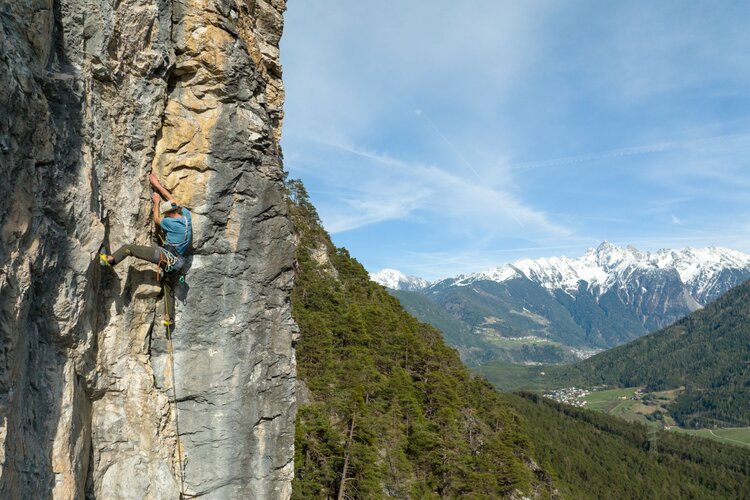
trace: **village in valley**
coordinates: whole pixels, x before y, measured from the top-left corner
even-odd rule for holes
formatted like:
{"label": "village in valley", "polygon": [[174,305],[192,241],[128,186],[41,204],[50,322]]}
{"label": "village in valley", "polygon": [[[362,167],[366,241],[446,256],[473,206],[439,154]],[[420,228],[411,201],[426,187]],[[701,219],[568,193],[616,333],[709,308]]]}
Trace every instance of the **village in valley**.
{"label": "village in valley", "polygon": [[590,390],[573,387],[556,389],[544,394],[544,397],[552,400],[558,402],[581,408],[586,407],[587,402],[584,398],[592,393]]}
{"label": "village in valley", "polygon": [[[586,389],[574,387],[555,389],[544,394],[545,397],[554,401],[581,408],[585,408],[588,404],[587,397],[591,395],[595,390]],[[635,390],[631,396],[619,396],[620,401],[629,399],[635,401],[641,401],[643,397],[643,390],[639,388]]]}

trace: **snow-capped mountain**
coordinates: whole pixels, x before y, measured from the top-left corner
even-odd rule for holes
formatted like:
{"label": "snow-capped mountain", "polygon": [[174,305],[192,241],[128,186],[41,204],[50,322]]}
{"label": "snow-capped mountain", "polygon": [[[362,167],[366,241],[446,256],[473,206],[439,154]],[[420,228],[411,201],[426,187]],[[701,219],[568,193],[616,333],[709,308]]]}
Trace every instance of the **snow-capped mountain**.
{"label": "snow-capped mountain", "polygon": [[[560,257],[521,260],[482,272],[438,281],[424,288],[424,281],[413,287],[461,324],[487,347],[483,351],[470,353],[474,359],[509,358],[518,361],[549,361],[557,358],[559,349],[600,349],[612,347],[667,326],[713,301],[730,289],[750,279],[750,255],[724,248],[683,249],[643,252],[631,246],[621,247],[605,242],[578,258]],[[416,298],[399,297],[412,314],[440,328],[446,325],[444,318],[436,318],[433,310],[423,305],[411,308],[405,301]],[[512,354],[507,339],[524,339],[547,342],[533,352],[525,345]],[[387,282],[386,287],[405,289],[396,277]],[[460,351],[467,346],[455,345]]]}
{"label": "snow-capped mountain", "polygon": [[578,258],[558,257],[535,259],[524,259],[482,272],[443,281],[443,285],[467,286],[479,281],[494,281],[500,283],[523,276],[549,290],[577,291],[582,281],[588,290],[598,298],[612,289],[627,289],[645,274],[674,272],[682,283],[688,287],[691,296],[702,306],[742,281],[726,276],[730,271],[750,272],[750,255],[724,248],[715,247],[699,249],[691,248],[680,250],[663,249],[655,252],[642,252],[631,246],[619,247],[605,241],[598,248],[588,250],[585,255]]}
{"label": "snow-capped mountain", "polygon": [[431,283],[417,276],[408,276],[398,270],[392,269],[384,269],[376,273],[370,275],[371,280],[393,290],[397,290],[418,291],[427,288]]}

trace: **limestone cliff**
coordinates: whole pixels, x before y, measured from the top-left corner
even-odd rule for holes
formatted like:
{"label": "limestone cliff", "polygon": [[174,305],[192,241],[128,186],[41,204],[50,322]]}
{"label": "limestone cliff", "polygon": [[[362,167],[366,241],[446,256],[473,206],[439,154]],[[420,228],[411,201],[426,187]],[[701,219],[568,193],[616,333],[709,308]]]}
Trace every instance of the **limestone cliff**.
{"label": "limestone cliff", "polygon": [[[289,498],[293,466],[295,360],[289,298],[293,277],[294,246],[282,190],[283,176],[279,146],[283,96],[278,50],[285,0],[0,0],[0,437],[0,498],[179,498],[180,491],[209,498]],[[153,241],[147,174],[153,171],[194,214],[194,252],[185,283],[179,287],[172,375],[161,317],[161,300],[153,266],[131,260],[113,270],[101,269],[93,258],[100,244],[149,243]],[[178,398],[178,414],[170,400],[173,377]]]}

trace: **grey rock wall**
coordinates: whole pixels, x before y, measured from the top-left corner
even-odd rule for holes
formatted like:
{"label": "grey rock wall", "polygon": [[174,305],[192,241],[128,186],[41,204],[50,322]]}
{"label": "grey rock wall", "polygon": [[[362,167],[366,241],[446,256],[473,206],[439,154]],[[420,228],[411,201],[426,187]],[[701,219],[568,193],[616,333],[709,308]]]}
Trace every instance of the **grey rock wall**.
{"label": "grey rock wall", "polygon": [[[221,0],[0,0],[0,498],[178,498],[181,490],[208,498],[288,498],[291,488],[295,402],[295,368],[289,298],[293,275],[294,244],[283,198],[281,156],[278,146],[282,116],[283,90],[278,54],[285,1]],[[93,257],[102,240],[114,248],[124,243],[153,243],[147,174],[153,170],[194,215],[194,252],[185,284],[179,286],[172,375],[161,317],[160,289],[152,265],[130,261],[111,271],[100,269]],[[180,413],[171,404],[173,374]],[[179,457],[175,420],[179,417]]]}

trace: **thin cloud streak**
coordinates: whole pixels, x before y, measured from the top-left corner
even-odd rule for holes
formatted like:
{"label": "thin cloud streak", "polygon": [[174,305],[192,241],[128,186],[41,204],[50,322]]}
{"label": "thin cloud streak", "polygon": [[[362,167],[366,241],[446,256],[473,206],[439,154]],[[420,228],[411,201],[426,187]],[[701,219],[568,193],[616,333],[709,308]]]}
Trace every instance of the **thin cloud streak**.
{"label": "thin cloud streak", "polygon": [[[419,109],[417,114],[421,116],[458,157],[462,162],[474,175],[481,185],[489,185],[466,158],[460,150],[455,146],[453,142],[449,140],[436,124],[430,119],[428,115],[420,110]],[[522,229],[526,226],[517,218],[513,212],[509,212],[515,221]]]}
{"label": "thin cloud streak", "polygon": [[402,198],[391,198],[386,200],[370,201],[362,199],[346,199],[347,212],[343,213],[338,211],[325,217],[325,228],[332,234],[336,234],[357,229],[368,225],[390,220],[407,218],[414,210],[419,208],[422,200],[430,195],[427,191]]}
{"label": "thin cloud streak", "polygon": [[[380,172],[381,177],[394,179],[396,184],[411,186],[408,191],[428,190],[431,194],[420,197],[418,201],[411,205],[409,211],[394,212],[394,219],[404,217],[414,210],[421,209],[437,212],[445,211],[445,216],[463,220],[467,217],[484,219],[488,225],[498,227],[504,217],[509,219],[525,229],[527,225],[533,226],[533,231],[548,234],[562,235],[571,233],[569,229],[548,219],[547,215],[523,204],[511,194],[503,190],[494,189],[478,177],[480,184],[468,182],[466,178],[449,173],[440,167],[409,162],[395,158],[387,154],[379,153],[336,142],[316,141],[321,145],[334,148],[392,169],[390,178],[385,172]],[[371,197],[385,200],[391,196],[393,181],[384,185],[374,186]],[[366,216],[358,219],[361,224],[352,223],[340,226],[349,230],[361,227],[374,221],[381,221],[386,219]]]}
{"label": "thin cloud streak", "polygon": [[[644,155],[689,148],[695,146],[703,146],[721,143],[731,139],[750,139],[750,132],[741,132],[691,140],[675,141],[668,141],[655,144],[608,150],[587,154],[536,161],[515,163],[509,165],[510,168],[517,170],[525,170],[548,167],[556,167],[618,158],[630,156]],[[730,150],[735,151],[736,147]]]}

